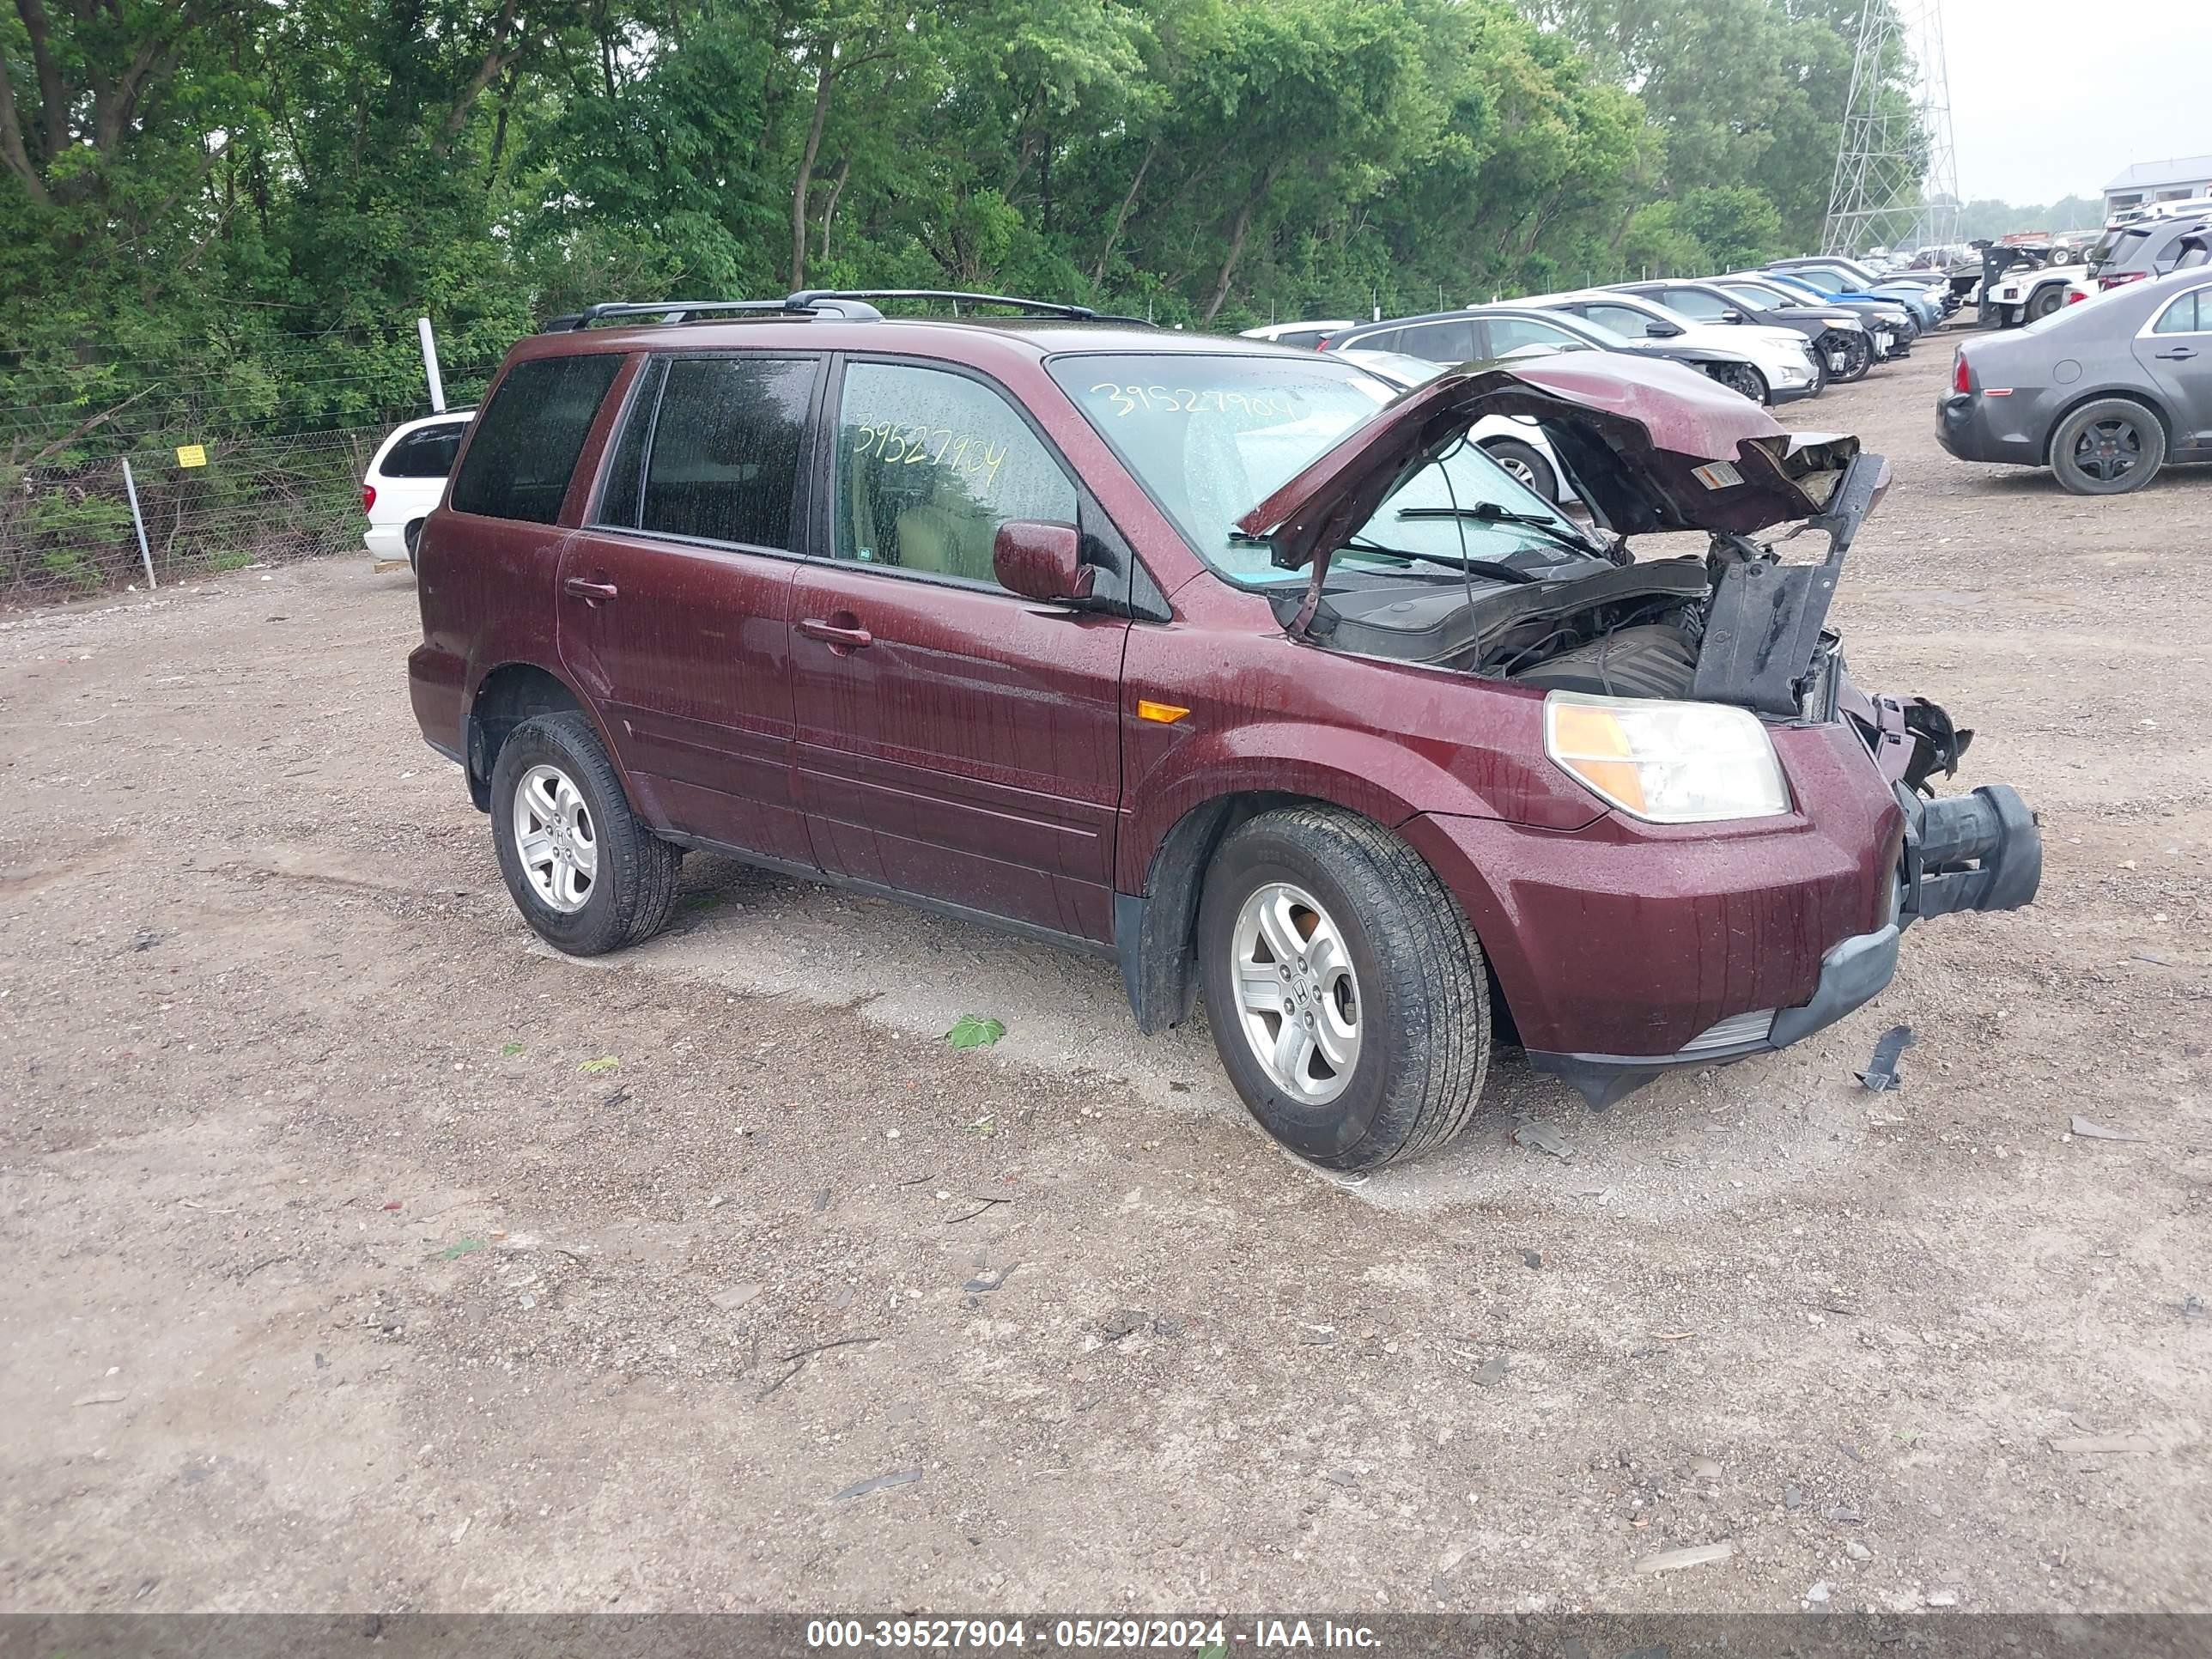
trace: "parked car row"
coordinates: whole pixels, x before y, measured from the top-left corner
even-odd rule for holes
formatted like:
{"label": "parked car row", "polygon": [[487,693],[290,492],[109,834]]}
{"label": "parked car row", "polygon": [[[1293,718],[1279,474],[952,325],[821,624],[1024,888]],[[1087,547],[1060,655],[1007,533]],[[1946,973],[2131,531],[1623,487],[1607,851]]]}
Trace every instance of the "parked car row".
{"label": "parked car row", "polygon": [[[1460,363],[1517,360],[1559,352],[1595,351],[1683,363],[1756,404],[1776,405],[1819,396],[1831,382],[1863,379],[1875,364],[1905,354],[1919,334],[1937,325],[1960,302],[1946,279],[1933,273],[1876,272],[1840,258],[1780,260],[1771,267],[1698,279],[1650,280],[1468,306],[1461,309],[1363,322],[1338,319],[1281,322],[1247,331],[1249,337],[1288,346],[1351,355],[1397,385],[1410,385]],[[1523,483],[1556,503],[1564,498],[1559,471],[1527,422],[1500,418],[1473,435]]]}

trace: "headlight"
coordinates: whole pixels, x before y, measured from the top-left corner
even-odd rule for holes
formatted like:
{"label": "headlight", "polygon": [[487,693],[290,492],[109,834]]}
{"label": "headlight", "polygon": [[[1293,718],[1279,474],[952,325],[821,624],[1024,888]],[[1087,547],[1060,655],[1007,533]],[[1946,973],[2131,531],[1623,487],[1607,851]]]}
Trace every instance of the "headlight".
{"label": "headlight", "polygon": [[1790,795],[1769,734],[1748,710],[1712,703],[1641,700],[1555,690],[1547,698],[1546,751],[1557,764],[1611,805],[1638,818],[1655,823],[1696,823],[1778,815],[1790,810]]}

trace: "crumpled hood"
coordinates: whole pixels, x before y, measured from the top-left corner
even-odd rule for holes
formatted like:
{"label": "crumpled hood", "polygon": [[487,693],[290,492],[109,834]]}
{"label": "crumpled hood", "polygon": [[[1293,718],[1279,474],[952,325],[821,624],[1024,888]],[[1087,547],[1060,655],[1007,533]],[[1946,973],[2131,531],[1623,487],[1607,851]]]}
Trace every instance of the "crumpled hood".
{"label": "crumpled hood", "polygon": [[1350,434],[1238,520],[1241,532],[1271,546],[1273,563],[1287,569],[1321,563],[1370,519],[1398,483],[1449,447],[1473,422],[1491,414],[1534,417],[1567,468],[1580,495],[1618,534],[1694,530],[1744,534],[1820,514],[1860,447],[1855,436],[1795,434],[1778,425],[1763,408],[1680,364],[1620,354],[1579,352],[1450,372],[1415,389]]}

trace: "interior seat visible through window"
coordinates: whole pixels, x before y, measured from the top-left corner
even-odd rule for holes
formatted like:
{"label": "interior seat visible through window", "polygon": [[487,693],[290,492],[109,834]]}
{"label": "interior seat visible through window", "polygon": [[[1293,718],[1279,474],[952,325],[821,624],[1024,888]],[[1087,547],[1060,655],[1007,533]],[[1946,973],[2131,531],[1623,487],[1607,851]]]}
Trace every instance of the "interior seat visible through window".
{"label": "interior seat visible through window", "polygon": [[1074,523],[1078,508],[1073,488],[1040,440],[999,393],[965,375],[903,364],[859,362],[846,371],[837,433],[835,554],[839,557],[985,584],[994,584],[994,554],[998,526],[1012,519]]}

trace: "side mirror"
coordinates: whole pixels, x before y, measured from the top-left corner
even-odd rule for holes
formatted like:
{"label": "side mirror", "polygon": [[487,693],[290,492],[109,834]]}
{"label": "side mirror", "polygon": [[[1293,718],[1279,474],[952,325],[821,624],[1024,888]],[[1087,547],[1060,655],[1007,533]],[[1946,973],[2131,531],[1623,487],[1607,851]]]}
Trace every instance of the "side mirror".
{"label": "side mirror", "polygon": [[1744,320],[1743,313],[1740,310],[1734,308],[1725,308],[1721,314],[1721,321],[1729,324],[1741,324]]}
{"label": "side mirror", "polygon": [[994,577],[1001,586],[1019,597],[1044,604],[1066,604],[1091,598],[1096,570],[1081,561],[1081,537],[1076,526],[1064,522],[1009,520],[998,526],[994,543],[993,563]]}
{"label": "side mirror", "polygon": [[1671,338],[1680,334],[1682,331],[1677,327],[1661,321],[1654,320],[1647,322],[1644,331],[1647,337],[1660,339]]}

